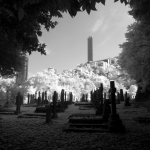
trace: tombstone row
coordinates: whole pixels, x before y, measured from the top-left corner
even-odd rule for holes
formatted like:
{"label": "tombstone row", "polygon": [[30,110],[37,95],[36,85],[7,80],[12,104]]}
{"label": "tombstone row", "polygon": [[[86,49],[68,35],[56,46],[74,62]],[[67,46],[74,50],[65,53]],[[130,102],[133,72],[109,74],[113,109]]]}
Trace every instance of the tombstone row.
{"label": "tombstone row", "polygon": [[[105,93],[103,93],[103,84],[101,83],[99,88],[95,90],[90,92],[91,98],[91,103],[92,101],[95,107],[99,105],[103,106],[104,101],[107,99],[106,96],[108,93],[108,99],[111,103],[111,88],[107,94]],[[124,90],[120,89],[120,92],[116,92],[115,94],[116,98],[116,104],[121,104],[119,103],[124,101],[124,103],[125,101],[124,106],[130,106],[129,99],[130,101],[130,99],[127,92],[126,91],[124,95],[123,92],[123,91]]]}
{"label": "tombstone row", "polygon": [[[52,96],[50,94],[48,97],[47,92],[48,91],[42,92],[39,91],[38,94],[36,91],[35,94],[30,94],[28,93],[27,103],[29,104],[33,104],[37,103],[38,106],[43,106],[41,105],[48,104],[49,103]],[[62,89],[60,99],[62,99],[62,97],[64,98],[67,99],[67,93],[63,90],[65,89]],[[73,95],[71,91],[69,94],[69,102],[72,103],[73,101]],[[62,91],[63,93],[63,97],[62,95]]]}

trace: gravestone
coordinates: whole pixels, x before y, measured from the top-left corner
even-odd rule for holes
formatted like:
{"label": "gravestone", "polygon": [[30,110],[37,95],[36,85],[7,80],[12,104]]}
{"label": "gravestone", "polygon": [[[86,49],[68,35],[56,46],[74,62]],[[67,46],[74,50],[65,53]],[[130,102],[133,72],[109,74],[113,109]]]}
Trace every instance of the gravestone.
{"label": "gravestone", "polygon": [[81,102],[85,102],[85,96],[86,95],[82,94]]}
{"label": "gravestone", "polygon": [[110,85],[111,99],[111,112],[110,117],[108,121],[108,125],[109,131],[114,132],[119,132],[117,131],[125,132],[125,128],[122,123],[122,121],[119,116],[120,115],[116,113],[116,95],[115,97],[116,90],[115,86],[114,81],[110,81]]}
{"label": "gravestone", "polygon": [[96,111],[96,115],[102,115],[103,113],[103,85],[101,82],[99,90],[97,92],[99,95],[98,99],[99,97],[98,103],[96,108],[97,110]]}
{"label": "gravestone", "polygon": [[30,94],[28,92],[28,104],[30,104]]}
{"label": "gravestone", "polygon": [[89,101],[93,102],[93,91],[91,91],[90,94],[91,100]]}
{"label": "gravestone", "polygon": [[41,104],[43,107],[44,103],[44,92],[42,92],[42,102]]}
{"label": "gravestone", "polygon": [[45,91],[44,96],[45,96],[44,100],[44,104],[48,104],[47,91]]}
{"label": "gravestone", "polygon": [[120,93],[118,91],[117,94],[116,104],[120,104]]}
{"label": "gravestone", "polygon": [[39,90],[38,102],[38,106],[42,105],[41,104],[41,99],[40,92]]}
{"label": "gravestone", "polygon": [[103,113],[102,115],[103,119],[108,120],[108,119],[110,116],[111,112],[111,108],[109,102],[109,100],[104,99]]}
{"label": "gravestone", "polygon": [[66,96],[66,91],[65,94],[65,103],[67,101]]}
{"label": "gravestone", "polygon": [[124,106],[127,107],[125,106],[130,106],[129,100],[131,99],[129,97],[126,91],[125,96],[125,101]]}
{"label": "gravestone", "polygon": [[123,89],[120,89],[120,101],[124,101]]}
{"label": "gravestone", "polygon": [[62,89],[61,92],[61,108],[64,109],[65,109],[64,106],[64,89]]}
{"label": "gravestone", "polygon": [[100,103],[103,107],[103,84],[101,82],[99,91],[100,99]]}
{"label": "gravestone", "polygon": [[86,102],[88,102],[88,94],[86,94]]}
{"label": "gravestone", "polygon": [[69,103],[72,104],[72,101],[73,97],[72,92],[70,92],[70,95],[69,98],[70,96]]}
{"label": "gravestone", "polygon": [[67,97],[67,93],[65,91],[65,95],[64,99],[65,103],[65,107],[68,108],[68,104]]}
{"label": "gravestone", "polygon": [[22,100],[21,95],[19,91],[18,94],[16,97],[16,111],[13,113],[18,114],[22,113],[21,112],[21,98]]}
{"label": "gravestone", "polygon": [[46,123],[51,123],[52,121],[52,108],[50,103],[48,107],[47,105],[46,116]]}
{"label": "gravestone", "polygon": [[57,114],[56,110],[57,108],[56,107],[58,99],[58,94],[55,90],[53,96],[53,118],[57,118]]}
{"label": "gravestone", "polygon": [[106,99],[106,93],[104,93],[104,103]]}

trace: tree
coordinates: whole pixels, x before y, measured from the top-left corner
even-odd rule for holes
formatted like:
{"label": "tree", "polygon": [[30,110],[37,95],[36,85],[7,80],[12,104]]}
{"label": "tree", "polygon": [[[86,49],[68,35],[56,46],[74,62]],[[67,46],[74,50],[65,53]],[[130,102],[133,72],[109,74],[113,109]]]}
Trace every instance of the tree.
{"label": "tree", "polygon": [[131,14],[135,20],[144,22],[145,23],[149,23],[150,21],[149,19],[150,15],[150,8],[149,10],[150,5],[150,1],[148,0],[141,0],[135,1],[137,0],[132,0],[130,3],[131,10],[129,12],[130,16]]}
{"label": "tree", "polygon": [[[50,0],[16,0],[12,1],[6,0],[1,0],[0,3],[0,23],[1,27],[6,33],[8,35],[12,34],[18,43],[22,48],[22,50],[31,54],[32,51],[38,51],[42,53],[40,54],[46,54],[44,49],[46,45],[45,44],[41,44],[38,39],[38,36],[42,36],[41,25],[45,27],[48,32],[50,28],[54,28],[57,24],[57,22],[52,22],[52,17],[63,17],[62,13],[64,12],[68,12],[69,13],[71,17],[75,17],[77,13],[77,12],[86,10],[89,15],[92,9],[94,12],[96,9],[96,3],[100,3],[101,2],[104,6],[105,4],[105,0],[54,0],[48,1]],[[127,4],[127,0],[120,0],[121,3],[123,3]],[[114,2],[118,1],[119,0],[114,0]]]}
{"label": "tree", "polygon": [[[106,0],[50,0],[12,0],[14,1],[6,0],[0,0],[0,34],[3,30],[3,34],[7,37],[11,37],[12,50],[13,49],[15,49],[13,53],[17,53],[18,55],[18,51],[22,51],[25,55],[27,53],[31,54],[33,51],[37,51],[42,54],[46,55],[45,48],[46,47],[45,43],[40,43],[38,39],[38,37],[42,36],[41,25],[42,27],[43,25],[48,32],[51,27],[53,29],[58,23],[52,21],[52,17],[57,17],[61,18],[63,17],[62,13],[64,12],[68,12],[69,13],[71,17],[75,17],[79,11],[85,11],[85,9],[89,15],[91,11],[91,10],[96,11],[96,7],[95,7],[97,3],[102,3],[104,6]],[[1,53],[1,56],[6,63],[5,65],[1,60],[0,62],[0,66],[3,66],[3,72],[1,68],[1,70],[0,74],[6,74],[10,75],[13,71],[11,70],[18,71],[19,67],[14,65],[8,61],[9,56],[7,53],[7,57]],[[120,2],[125,4],[125,5],[129,4],[131,5],[136,2],[134,1],[136,0],[130,0],[128,3],[128,0],[121,0],[120,1]],[[9,48],[7,49],[8,53],[12,53],[12,52]],[[20,63],[13,63],[16,64],[21,64],[21,63],[18,56],[18,62]],[[0,51],[4,50],[3,46]],[[114,0],[114,2],[116,2],[120,0],[117,0]],[[11,64],[9,68],[7,64]],[[17,48],[15,47],[19,47],[19,49]],[[13,58],[13,62],[15,61]],[[141,1],[143,0],[138,0]]]}
{"label": "tree", "polygon": [[126,36],[127,42],[125,42],[121,45],[119,46],[122,48],[122,52],[120,55],[120,57],[119,62],[122,68],[124,68],[131,77],[132,78],[141,86],[142,86],[144,91],[149,89],[150,85],[150,78],[149,80],[150,72],[150,54],[149,50],[150,46],[150,37],[148,37],[146,36],[148,28],[147,25],[146,25],[141,22],[137,22],[129,26],[128,27],[128,33],[126,33]]}
{"label": "tree", "polygon": [[150,46],[150,20],[149,22],[150,12],[149,8],[150,6],[150,1],[146,0],[140,0],[142,1],[137,1],[132,3],[131,7],[131,11],[129,11],[129,14],[132,15],[137,22],[136,22],[128,27],[128,31],[126,34],[127,41],[125,42],[121,45],[120,46],[123,50],[121,54],[120,55],[120,63],[121,67],[125,69],[130,75],[131,77],[135,79],[137,84],[138,84],[138,88],[135,99],[137,101],[143,100],[148,100],[150,95],[150,78],[149,80],[150,72],[150,54],[149,50]]}
{"label": "tree", "polygon": [[19,50],[19,47],[15,47],[12,42],[13,39],[12,36],[7,36],[4,32],[0,30],[0,36],[1,34],[0,39],[0,75],[2,76],[13,77],[16,73],[20,71],[24,63],[25,55],[24,53]]}

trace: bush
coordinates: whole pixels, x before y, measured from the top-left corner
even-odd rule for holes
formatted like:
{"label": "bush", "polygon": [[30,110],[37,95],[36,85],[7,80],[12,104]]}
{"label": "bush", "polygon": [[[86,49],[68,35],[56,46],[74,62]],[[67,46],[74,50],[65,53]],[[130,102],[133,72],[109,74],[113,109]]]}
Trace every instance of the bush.
{"label": "bush", "polygon": [[5,92],[1,91],[0,92],[0,105],[3,106],[5,105],[6,100],[6,96]]}
{"label": "bush", "polygon": [[15,105],[10,101],[7,102],[6,101],[4,107],[7,108],[13,107]]}

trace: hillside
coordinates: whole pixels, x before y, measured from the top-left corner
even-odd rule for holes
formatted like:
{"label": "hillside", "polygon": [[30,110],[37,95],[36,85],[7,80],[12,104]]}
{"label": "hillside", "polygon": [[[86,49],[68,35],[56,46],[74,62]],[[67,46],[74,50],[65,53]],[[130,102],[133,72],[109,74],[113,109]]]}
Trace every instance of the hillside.
{"label": "hillside", "polygon": [[[28,94],[26,93],[35,94],[35,91],[47,91],[49,95],[50,94],[53,94],[54,91],[61,92],[61,89],[64,89],[67,93],[72,92],[76,99],[80,99],[83,93],[84,94],[90,94],[90,91],[99,87],[100,83],[103,83],[104,88],[104,92],[108,92],[110,85],[110,80],[114,80],[115,81],[115,85],[118,91],[121,89],[127,90],[126,89],[125,87],[129,87],[132,83],[130,78],[123,72],[119,69],[119,66],[115,63],[109,65],[109,67],[105,67],[103,66],[101,61],[97,61],[96,64],[93,60],[93,62],[82,63],[82,64],[77,65],[77,67],[73,69],[65,70],[61,73],[57,73],[56,69],[49,67],[49,68],[42,71],[43,72],[38,72],[34,75],[32,75],[19,87],[15,84],[15,80],[13,79],[1,79],[1,95],[2,95],[0,99],[5,99],[6,101],[6,96],[4,96],[7,90],[11,91],[12,94],[13,92],[13,97],[15,97],[18,91],[20,91],[26,95]],[[131,88],[135,90],[136,92],[136,88]]]}

